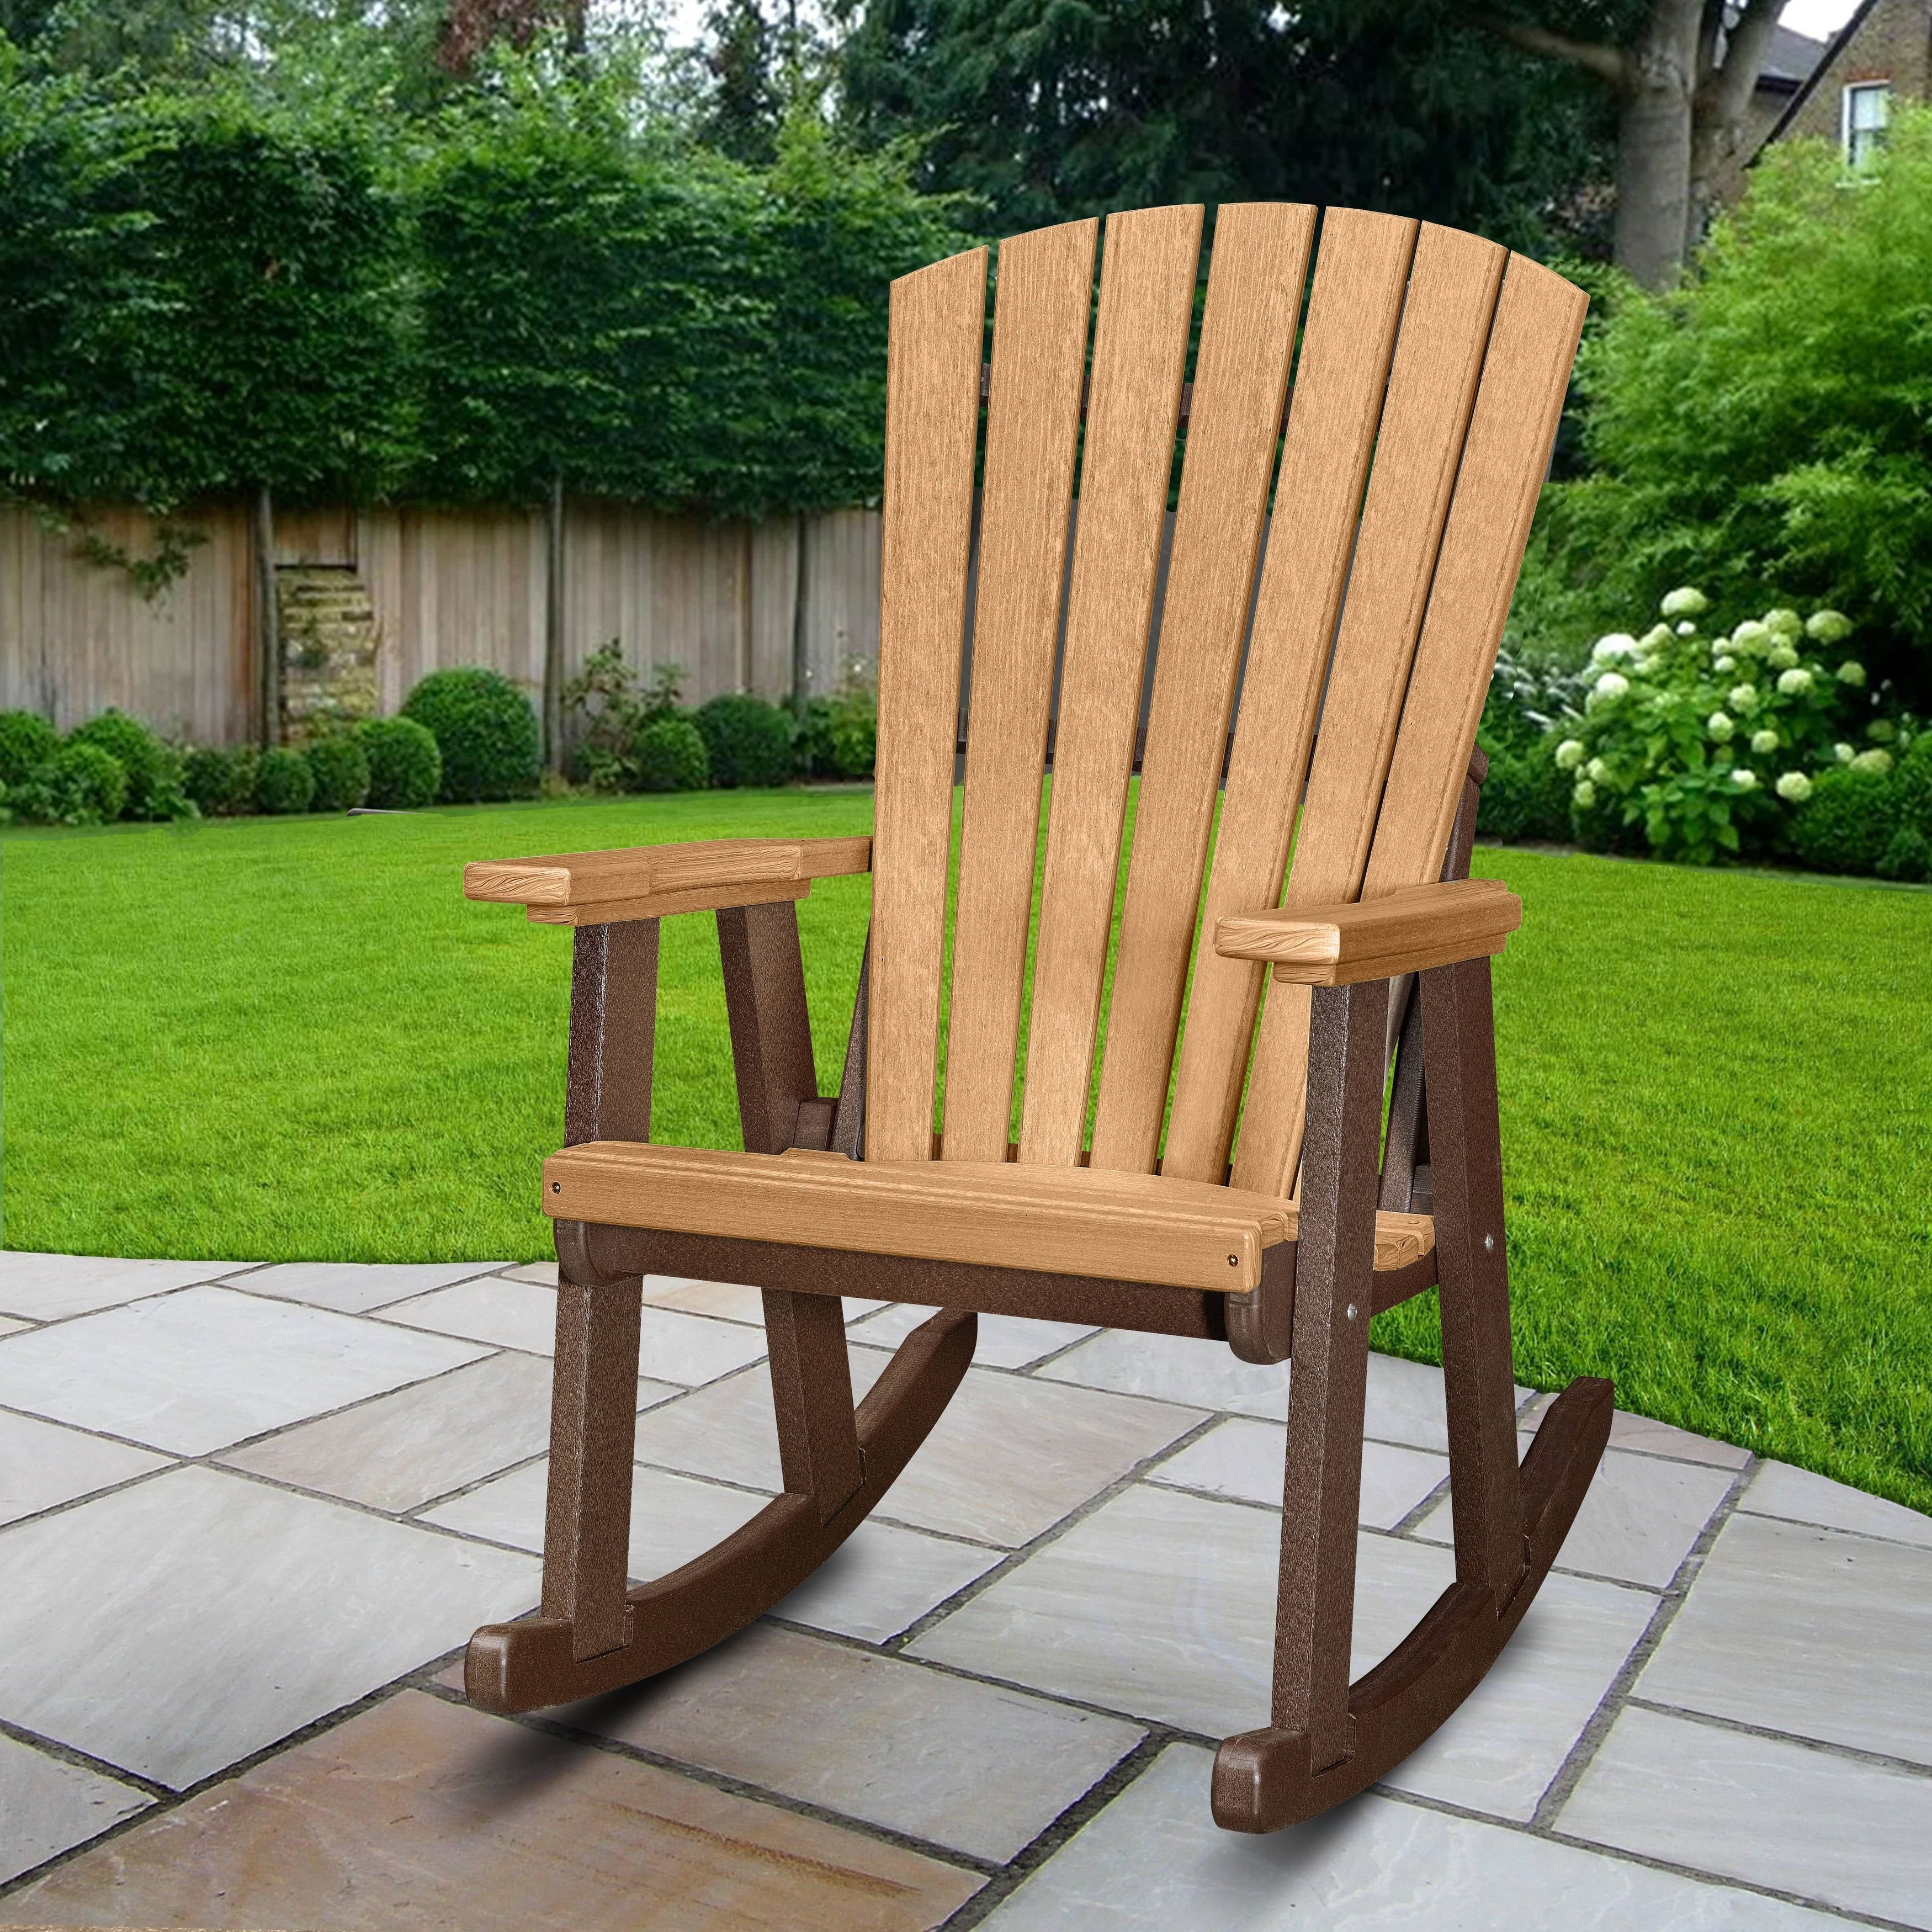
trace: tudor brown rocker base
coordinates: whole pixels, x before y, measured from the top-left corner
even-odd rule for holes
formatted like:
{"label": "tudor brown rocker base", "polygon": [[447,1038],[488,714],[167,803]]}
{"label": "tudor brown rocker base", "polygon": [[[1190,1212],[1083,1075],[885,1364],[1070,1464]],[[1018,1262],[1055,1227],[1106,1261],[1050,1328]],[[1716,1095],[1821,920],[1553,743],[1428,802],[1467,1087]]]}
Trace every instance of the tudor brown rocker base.
{"label": "tudor brown rocker base", "polygon": [[[1582,298],[1548,272],[1474,238],[1386,217],[1329,211],[1283,426],[1314,210],[1257,206],[1220,213],[1157,643],[1148,646],[1196,272],[1200,211],[1155,209],[1110,219],[1088,378],[1095,223],[1077,223],[1003,244],[988,400],[970,708],[956,744],[982,376],[983,250],[908,276],[893,288],[874,838],[724,841],[471,866],[466,891],[576,928],[565,1145],[542,1172],[561,1270],[543,1602],[538,1617],[477,1632],[465,1673],[471,1699],[500,1712],[559,1703],[662,1672],[743,1628],[808,1576],[879,1502],[937,1420],[971,1361],[976,1312],[1016,1313],[1198,1339],[1258,1363],[1293,1359],[1270,1723],[1224,1742],[1214,1766],[1214,1816],[1228,1828],[1268,1832],[1319,1812],[1382,1777],[1453,1712],[1508,1640],[1558,1554],[1608,1438],[1610,1384],[1573,1382],[1517,1462],[1490,968],[1522,914],[1502,885],[1466,877],[1483,763],[1472,737],[1580,326]],[[650,1273],[749,1282],[762,1288],[784,1491],[713,1551],[637,1588],[626,1576],[642,1276]],[[1440,1293],[1456,1580],[1402,1643],[1356,1684],[1348,1682],[1370,1318],[1432,1286]],[[698,910],[716,914],[745,1151],[664,1148],[649,1139],[658,919]],[[820,878],[871,872],[873,922],[838,1096],[818,1094],[794,904]],[[938,1307],[855,1410],[840,1298],[851,1294]],[[933,1134],[956,757],[965,758],[942,1134]],[[1102,1046],[1100,1023],[1132,772],[1142,774]],[[1053,772],[1030,987],[1026,971],[1046,769]],[[1076,454],[1081,508],[1059,649]]]}

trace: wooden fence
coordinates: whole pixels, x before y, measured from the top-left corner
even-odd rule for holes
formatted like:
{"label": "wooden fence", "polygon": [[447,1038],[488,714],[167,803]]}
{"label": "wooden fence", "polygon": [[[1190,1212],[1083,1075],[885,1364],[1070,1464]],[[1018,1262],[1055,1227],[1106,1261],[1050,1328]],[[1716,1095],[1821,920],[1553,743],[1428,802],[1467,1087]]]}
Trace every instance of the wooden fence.
{"label": "wooden fence", "polygon": [[[91,506],[81,526],[59,530],[21,506],[0,508],[0,707],[39,710],[64,729],[114,705],[178,739],[205,744],[257,740],[262,734],[260,625],[249,505],[224,502],[196,506],[176,520],[197,533],[182,575],[157,596],[145,598],[124,567],[82,556],[81,530],[135,558],[153,554],[156,533],[142,512]],[[688,702],[738,689],[782,700],[793,692],[794,634],[803,643],[807,691],[830,690],[851,658],[877,662],[880,518],[874,511],[846,511],[753,525],[659,517],[624,503],[573,499],[562,515],[562,639],[564,676],[613,636],[639,669],[673,662],[685,667]],[[417,678],[440,666],[485,664],[500,670],[539,701],[544,673],[548,543],[542,510],[389,508],[277,512],[274,562],[352,571],[373,605],[380,708],[394,711]]]}

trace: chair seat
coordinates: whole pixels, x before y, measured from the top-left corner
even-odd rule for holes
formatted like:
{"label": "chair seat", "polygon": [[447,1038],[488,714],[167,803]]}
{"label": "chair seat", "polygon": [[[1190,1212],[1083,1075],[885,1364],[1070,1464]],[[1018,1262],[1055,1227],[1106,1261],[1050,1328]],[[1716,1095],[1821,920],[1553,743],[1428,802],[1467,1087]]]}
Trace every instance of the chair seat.
{"label": "chair seat", "polygon": [[[1065,1274],[1196,1289],[1247,1292],[1258,1285],[1264,1250],[1298,1238],[1298,1210],[1293,1200],[1205,1183],[1092,1168],[966,1162],[854,1162],[839,1154],[795,1149],[778,1156],[686,1149],[628,1142],[591,1142],[562,1150],[544,1164],[544,1207],[552,1216],[582,1222]],[[1384,1213],[1377,1214],[1374,1265],[1379,1272],[1409,1267],[1434,1247],[1430,1216]]]}

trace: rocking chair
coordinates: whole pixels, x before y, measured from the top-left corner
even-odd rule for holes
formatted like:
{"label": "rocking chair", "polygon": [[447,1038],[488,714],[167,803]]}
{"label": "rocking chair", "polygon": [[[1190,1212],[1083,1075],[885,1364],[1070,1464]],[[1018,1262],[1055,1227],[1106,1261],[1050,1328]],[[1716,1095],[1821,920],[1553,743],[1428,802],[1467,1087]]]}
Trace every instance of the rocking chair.
{"label": "rocking chair", "polygon": [[[871,839],[728,840],[471,865],[466,892],[575,928],[565,1145],[542,1168],[561,1271],[542,1610],[476,1634],[466,1655],[470,1698],[504,1713],[560,1703],[662,1672],[746,1626],[810,1575],[884,1498],[962,1378],[982,1310],[1195,1337],[1258,1364],[1293,1358],[1270,1722],[1220,1745],[1211,1796],[1221,1826],[1266,1832],[1318,1814],[1383,1776],[1456,1708],[1518,1625],[1570,1528],[1608,1437],[1611,1384],[1579,1378],[1552,1405],[1518,1467],[1489,965],[1521,916],[1503,885],[1466,877],[1483,763],[1474,736],[1578,342],[1585,297],[1532,261],[1456,230],[1343,208],[1314,208],[1257,203],[1220,209],[1192,383],[1184,381],[1199,272],[1201,208],[1154,208],[1109,217],[1095,303],[1098,220],[1055,226],[1000,245],[991,366],[982,371],[987,251],[967,251],[896,281],[890,304],[875,830]],[[763,1292],[784,1491],[715,1550],[638,1588],[626,1576],[643,1274],[755,1283]],[[1432,1286],[1440,1289],[1456,1580],[1379,1666],[1348,1682],[1370,1319]],[[650,1142],[658,920],[699,910],[716,914],[745,1151],[704,1152]],[[794,904],[820,877],[871,872],[872,921],[838,1094],[817,1094]],[[854,1413],[841,1296],[936,1306]],[[947,1026],[942,1033],[956,766],[964,760]]]}

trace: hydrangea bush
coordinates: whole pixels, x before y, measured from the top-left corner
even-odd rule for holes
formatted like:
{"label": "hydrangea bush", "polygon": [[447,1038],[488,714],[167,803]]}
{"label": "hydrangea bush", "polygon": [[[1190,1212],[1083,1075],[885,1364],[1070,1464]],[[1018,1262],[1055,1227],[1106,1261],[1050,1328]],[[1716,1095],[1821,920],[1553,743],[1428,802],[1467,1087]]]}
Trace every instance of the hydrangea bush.
{"label": "hydrangea bush", "polygon": [[1774,608],[1726,631],[1702,628],[1710,604],[1700,591],[1686,586],[1661,600],[1660,620],[1641,636],[1616,632],[1599,639],[1592,651],[1580,705],[1550,734],[1552,758],[1569,782],[1573,822],[1581,842],[1598,849],[1646,848],[1660,857],[1708,864],[1722,854],[1789,850],[1790,823],[1822,772],[1840,766],[1883,773],[1912,736],[1912,722],[1876,717],[1864,665],[1848,646],[1852,626],[1838,611]]}

